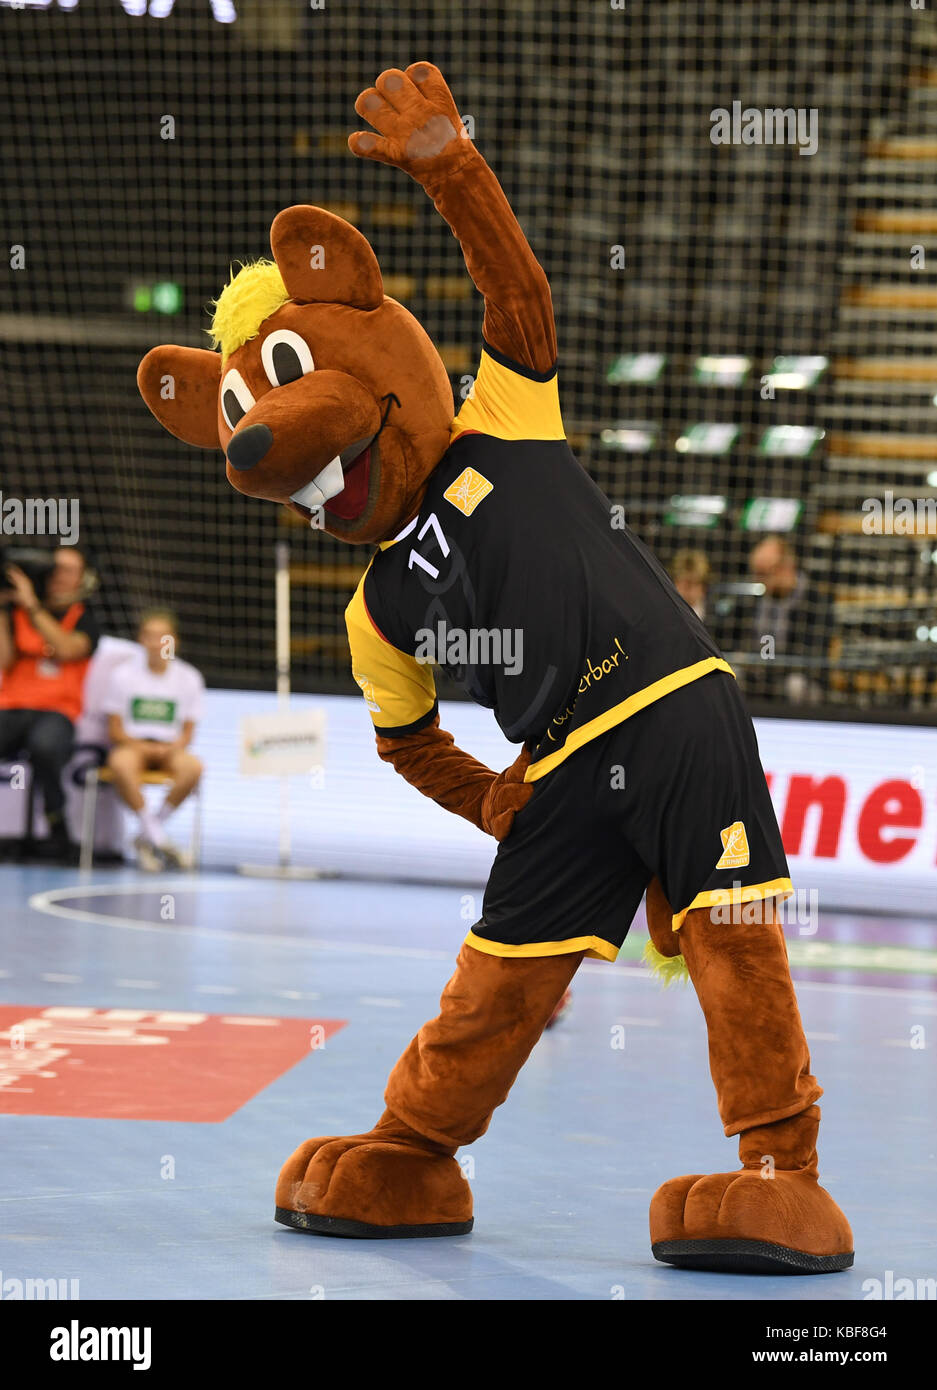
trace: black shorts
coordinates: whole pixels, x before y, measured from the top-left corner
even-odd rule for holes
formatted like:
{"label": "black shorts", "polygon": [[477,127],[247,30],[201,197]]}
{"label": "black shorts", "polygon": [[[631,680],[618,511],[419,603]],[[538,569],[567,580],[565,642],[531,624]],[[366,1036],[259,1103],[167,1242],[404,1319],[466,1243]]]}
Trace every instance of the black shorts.
{"label": "black shorts", "polygon": [[534,784],[534,794],[499,847],[485,892],[482,917],[467,937],[469,945],[502,956],[548,955],[583,950],[596,958],[615,960],[651,878],[656,875],[673,910],[676,929],[690,909],[792,893],[786,857],[760,759],[754,728],[732,676],[714,671],[673,692],[588,743]]}

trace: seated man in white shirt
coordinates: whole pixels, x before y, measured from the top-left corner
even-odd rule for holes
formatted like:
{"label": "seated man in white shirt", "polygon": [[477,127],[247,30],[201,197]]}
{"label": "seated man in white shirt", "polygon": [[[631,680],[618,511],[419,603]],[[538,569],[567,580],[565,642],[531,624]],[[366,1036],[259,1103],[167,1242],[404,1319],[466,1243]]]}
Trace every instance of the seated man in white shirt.
{"label": "seated man in white shirt", "polygon": [[[104,701],[112,747],[108,761],[118,793],[139,819],[139,832],[135,840],[139,866],[150,873],[166,867],[189,867],[188,857],[169,841],[164,826],[168,818],[196,787],[202,774],[202,763],[189,749],[201,711],[204,681],[197,669],[176,657],[177,625],[174,616],[166,610],[151,610],[143,616],[138,634],[143,660],[127,660],[114,671]],[[164,803],[158,811],[149,810],[140,786],[144,772],[157,770],[170,774],[173,780]]]}

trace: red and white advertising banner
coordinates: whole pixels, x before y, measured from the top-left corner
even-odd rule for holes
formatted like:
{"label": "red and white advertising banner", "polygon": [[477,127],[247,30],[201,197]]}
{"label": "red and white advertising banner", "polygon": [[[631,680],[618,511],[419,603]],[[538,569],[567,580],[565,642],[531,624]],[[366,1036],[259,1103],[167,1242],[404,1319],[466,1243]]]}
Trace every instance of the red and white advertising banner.
{"label": "red and white advertising banner", "polygon": [[[819,910],[884,910],[937,917],[937,727],[760,718],[755,725],[797,892],[816,895]],[[295,695],[296,713],[327,710],[329,736],[319,776],[294,777],[289,787],[295,862],[350,876],[484,884],[496,849],[492,840],[460,817],[450,815],[422,796],[376,757],[371,723],[361,696]],[[204,863],[220,866],[266,857],[275,865],[278,851],[279,783],[274,779],[242,776],[240,731],[244,717],[276,712],[276,697],[267,693],[208,690],[196,748],[205,765],[203,792]],[[506,767],[517,757],[517,747],[505,741],[490,713],[468,702],[442,702],[440,719],[459,745],[494,769]],[[0,835],[21,833],[24,794],[0,781]],[[113,794],[102,793],[98,829],[104,834],[106,808],[121,820]],[[176,825],[188,813],[185,807],[173,821],[175,836],[184,840],[185,827]]]}
{"label": "red and white advertising banner", "polygon": [[937,728],[875,724],[763,719],[755,721],[759,744],[796,889],[817,890],[821,908],[889,909],[931,915],[937,912]]}

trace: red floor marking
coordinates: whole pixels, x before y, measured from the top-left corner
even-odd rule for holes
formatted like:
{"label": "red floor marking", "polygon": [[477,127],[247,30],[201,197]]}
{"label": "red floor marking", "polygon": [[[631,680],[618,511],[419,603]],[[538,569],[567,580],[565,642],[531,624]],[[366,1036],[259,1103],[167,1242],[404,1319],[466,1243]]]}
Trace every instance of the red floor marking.
{"label": "red floor marking", "polygon": [[341,1020],[82,1007],[0,1006],[0,1113],[187,1122],[222,1122],[309,1052],[326,1047],[328,1038],[346,1024]]}

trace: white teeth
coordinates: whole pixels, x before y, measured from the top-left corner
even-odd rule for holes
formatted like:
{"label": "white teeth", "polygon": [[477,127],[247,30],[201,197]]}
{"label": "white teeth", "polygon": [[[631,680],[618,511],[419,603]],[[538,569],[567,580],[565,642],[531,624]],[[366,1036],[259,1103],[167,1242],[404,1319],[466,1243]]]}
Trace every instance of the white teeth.
{"label": "white teeth", "polygon": [[323,505],[328,500],[336,496],[344,489],[345,481],[340,457],[336,456],[326,467],[321,470],[314,480],[292,495],[290,499],[312,510]]}
{"label": "white teeth", "polygon": [[317,476],[314,481],[322,493],[324,499],[327,500],[335,496],[343,490],[345,483],[343,470],[340,457],[336,456]]}

